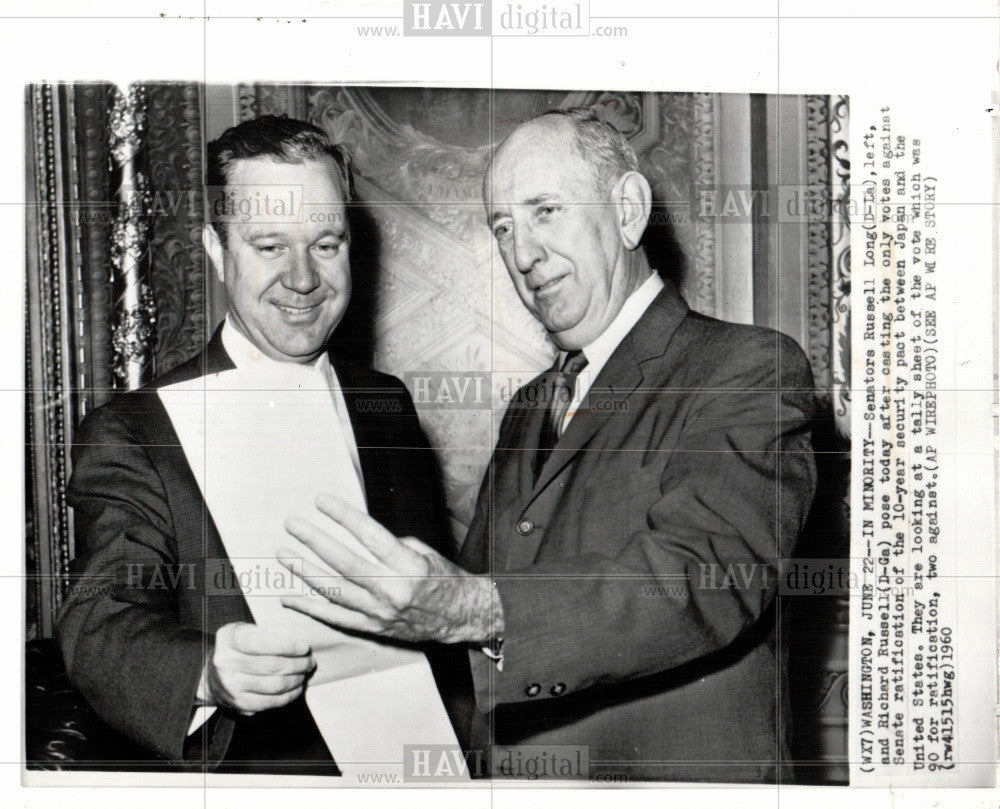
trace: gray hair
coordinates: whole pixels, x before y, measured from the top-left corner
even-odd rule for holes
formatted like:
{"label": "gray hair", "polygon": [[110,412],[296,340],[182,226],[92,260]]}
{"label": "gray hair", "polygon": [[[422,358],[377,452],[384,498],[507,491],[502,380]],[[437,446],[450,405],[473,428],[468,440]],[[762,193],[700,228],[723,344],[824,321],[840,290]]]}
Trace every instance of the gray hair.
{"label": "gray hair", "polygon": [[576,146],[581,156],[591,167],[602,190],[609,190],[623,174],[632,171],[639,171],[638,161],[635,151],[624,136],[612,125],[603,119],[590,107],[552,110],[542,114],[538,119],[550,116],[562,118],[571,126],[574,132]]}

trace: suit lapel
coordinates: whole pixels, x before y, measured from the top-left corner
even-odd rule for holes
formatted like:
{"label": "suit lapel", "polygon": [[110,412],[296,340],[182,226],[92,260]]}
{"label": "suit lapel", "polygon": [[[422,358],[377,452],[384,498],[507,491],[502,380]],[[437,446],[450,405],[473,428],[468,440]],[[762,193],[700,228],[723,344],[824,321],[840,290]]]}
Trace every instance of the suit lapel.
{"label": "suit lapel", "polygon": [[575,414],[547,460],[534,487],[532,498],[536,497],[594,436],[612,415],[628,412],[626,402],[643,380],[642,365],[652,359],[662,357],[673,334],[689,311],[682,297],[668,284],[653,301],[633,328],[614,351],[592,384],[583,408]]}
{"label": "suit lapel", "polygon": [[222,326],[220,325],[213,334],[203,351],[170,371],[156,378],[150,387],[156,389],[187,381],[212,374],[234,369],[235,365],[226,352],[223,345],[221,336]]}
{"label": "suit lapel", "polygon": [[[167,411],[155,390],[147,389],[138,393],[146,399],[148,417],[143,419],[149,451],[158,455],[163,468],[176,470],[184,479],[183,491],[191,494],[187,503],[180,503],[174,515],[178,537],[200,537],[202,548],[192,556],[201,560],[200,580],[207,582],[206,572],[212,573],[212,593],[205,603],[211,607],[208,617],[210,622],[219,625],[237,620],[252,622],[253,618],[243,594],[235,583],[229,587],[217,584],[219,581],[236,583],[237,579],[230,563],[222,541]],[[157,388],[232,369],[234,365],[222,346],[220,325],[203,352],[157,379],[153,387]],[[203,563],[208,559],[221,560],[222,570],[207,571]]]}
{"label": "suit lapel", "polygon": [[360,397],[371,398],[373,394],[372,381],[364,369],[348,363],[335,362],[331,355],[331,360],[345,400],[361,467],[366,499],[371,515],[378,520],[382,511],[381,494],[383,487],[377,486],[375,480],[379,466],[378,457],[380,443],[377,439],[380,432],[375,420],[379,415],[374,407],[360,407],[358,401]]}
{"label": "suit lapel", "polygon": [[[577,411],[546,461],[534,488],[537,495],[592,437],[604,424],[613,413],[623,412],[622,405],[642,381],[642,373],[631,352],[630,341],[627,336],[609,359],[593,383],[583,407]],[[602,403],[599,408],[592,406],[598,402]]]}
{"label": "suit lapel", "polygon": [[204,375],[219,373],[223,371],[235,369],[235,364],[226,352],[222,340],[223,325],[219,325],[205,348],[203,371]]}

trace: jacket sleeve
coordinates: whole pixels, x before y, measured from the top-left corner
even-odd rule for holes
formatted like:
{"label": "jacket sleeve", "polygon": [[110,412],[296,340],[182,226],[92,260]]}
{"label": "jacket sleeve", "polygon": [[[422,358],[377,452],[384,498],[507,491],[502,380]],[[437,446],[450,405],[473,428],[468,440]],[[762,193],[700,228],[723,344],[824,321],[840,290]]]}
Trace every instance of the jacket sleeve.
{"label": "jacket sleeve", "polygon": [[165,758],[191,765],[219,762],[232,736],[233,719],[216,714],[200,732],[187,736],[203,665],[213,649],[214,638],[180,619],[177,588],[198,586],[192,566],[179,563],[166,490],[147,451],[114,408],[106,406],[95,411],[81,424],[73,453],[74,469],[66,497],[73,509],[79,548],[72,584],[57,619],[56,633],[71,682],[77,687],[103,719],[118,730]]}
{"label": "jacket sleeve", "polygon": [[816,484],[810,437],[813,408],[813,384],[807,360],[794,341],[782,336],[777,364],[773,331],[746,352],[733,349],[736,356],[764,358],[748,365],[726,362],[697,393],[677,446],[659,448],[670,453],[646,512],[646,527],[625,538],[614,555],[590,553],[546,560],[498,576],[497,585],[505,615],[504,662],[502,673],[484,654],[470,652],[477,706],[484,712],[499,704],[551,698],[601,684],[620,682],[666,671],[722,650],[755,624],[773,599],[779,558],[790,553],[805,520]]}

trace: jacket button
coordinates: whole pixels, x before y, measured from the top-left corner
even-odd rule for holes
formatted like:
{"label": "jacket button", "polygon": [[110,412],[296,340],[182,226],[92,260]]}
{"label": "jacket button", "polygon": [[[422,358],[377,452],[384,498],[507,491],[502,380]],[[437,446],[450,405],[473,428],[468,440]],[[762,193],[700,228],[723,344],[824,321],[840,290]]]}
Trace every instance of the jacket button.
{"label": "jacket button", "polygon": [[534,697],[538,695],[541,691],[541,686],[537,683],[533,683],[527,687],[525,694],[529,697]]}
{"label": "jacket button", "polygon": [[534,526],[531,520],[523,519],[517,523],[517,532],[523,536],[527,536],[534,530]]}
{"label": "jacket button", "polygon": [[554,696],[558,696],[564,693],[566,689],[566,685],[560,682],[555,684],[551,687],[550,692]]}

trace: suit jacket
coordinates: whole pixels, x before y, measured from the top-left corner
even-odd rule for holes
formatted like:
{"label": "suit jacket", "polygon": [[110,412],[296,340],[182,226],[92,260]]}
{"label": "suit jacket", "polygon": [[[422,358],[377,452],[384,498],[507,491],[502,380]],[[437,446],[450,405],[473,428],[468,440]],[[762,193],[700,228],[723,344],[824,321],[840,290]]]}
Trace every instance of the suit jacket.
{"label": "suit jacket", "polygon": [[477,706],[469,745],[573,744],[589,746],[590,773],[623,773],[631,780],[774,781],[785,756],[782,662],[775,646],[774,589],[778,559],[791,553],[815,490],[815,467],[809,443],[814,391],[808,361],[792,339],[771,330],[722,322],[692,312],[670,286],[658,296],[609,359],[536,479],[533,468],[546,408],[547,374],[520,390],[507,410],[459,562],[470,570],[494,575],[505,617],[503,671],[479,651],[469,653]]}
{"label": "suit jacket", "polygon": [[[74,510],[79,555],[73,566],[78,574],[58,617],[57,634],[70,678],[104,720],[158,755],[189,766],[216,768],[225,757],[223,769],[309,773],[337,772],[301,697],[290,706],[247,718],[219,709],[199,733],[187,734],[201,672],[218,628],[232,621],[254,621],[235,579],[219,535],[168,416],[156,392],[157,388],[235,367],[222,346],[220,329],[201,353],[140,391],[121,395],[87,416],[77,434],[67,500]],[[414,534],[431,544],[445,536],[435,465],[407,391],[396,378],[335,361],[356,441],[370,514],[398,534]],[[206,583],[206,563],[215,561]]]}

